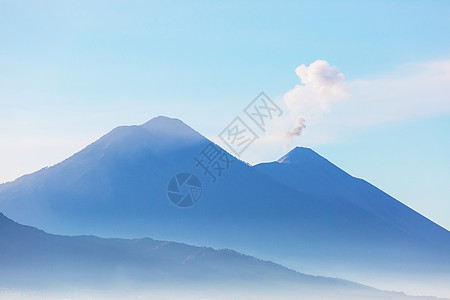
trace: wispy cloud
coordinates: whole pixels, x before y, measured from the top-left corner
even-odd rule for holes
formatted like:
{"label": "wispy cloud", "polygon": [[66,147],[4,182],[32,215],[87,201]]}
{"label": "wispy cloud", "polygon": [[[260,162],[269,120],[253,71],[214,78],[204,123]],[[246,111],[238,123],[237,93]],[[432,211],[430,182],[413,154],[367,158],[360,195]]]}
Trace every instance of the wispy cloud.
{"label": "wispy cloud", "polygon": [[330,65],[325,61],[319,60],[309,66],[301,65],[295,70],[302,82],[283,96],[290,118],[286,122],[294,123],[299,116],[305,119],[308,124],[308,128],[304,130],[306,142],[324,141],[323,137],[327,136],[326,140],[335,139],[350,132],[379,125],[450,114],[450,60],[421,63],[412,63],[400,66],[396,70],[379,77],[371,79],[359,79],[347,81],[342,73],[335,67]]}
{"label": "wispy cloud", "polygon": [[303,64],[297,67],[295,71],[300,81],[293,89],[289,91],[282,97],[288,111],[288,118],[287,122],[295,124],[293,129],[289,130],[287,136],[287,146],[291,143],[294,137],[299,136],[305,127],[305,122],[320,118],[326,113],[330,111],[330,106],[335,102],[348,96],[348,91],[346,86],[345,77],[336,66],[331,66],[326,60],[317,60],[308,66]]}
{"label": "wispy cloud", "polygon": [[[391,71],[374,78],[366,79],[347,80],[337,67],[331,65],[324,60],[317,60],[308,66],[302,65],[295,70],[300,82],[290,90],[281,96],[285,112],[285,117],[270,124],[265,136],[256,141],[255,148],[258,153],[258,158],[264,157],[264,149],[278,147],[281,154],[294,143],[301,145],[313,146],[332,143],[349,134],[381,125],[444,115],[450,115],[450,60],[434,61],[422,63],[413,63],[402,65]],[[250,153],[244,158],[252,162],[254,154]]]}
{"label": "wispy cloud", "polygon": [[386,123],[450,114],[450,60],[424,63],[407,64],[400,67],[396,71],[379,78],[354,80],[350,83],[351,95],[349,101],[345,103],[346,107],[353,108],[345,112],[345,106],[339,107],[336,111],[336,116],[346,120],[351,126],[368,126]]}

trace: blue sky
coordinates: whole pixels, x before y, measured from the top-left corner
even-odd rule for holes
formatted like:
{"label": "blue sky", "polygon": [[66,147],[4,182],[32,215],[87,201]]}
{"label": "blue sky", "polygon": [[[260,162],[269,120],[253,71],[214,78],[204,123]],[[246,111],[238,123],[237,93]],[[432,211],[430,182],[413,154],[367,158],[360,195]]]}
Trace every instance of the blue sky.
{"label": "blue sky", "polygon": [[[450,59],[450,1],[247,1],[205,2],[95,1],[48,1],[44,2],[0,1],[0,183],[59,161],[79,150],[114,127],[125,124],[140,124],[157,115],[178,117],[212,140],[261,90],[282,104],[287,93],[301,82],[294,69],[303,64],[307,66],[320,59],[339,69],[353,94],[347,104],[333,104],[316,123],[307,121],[304,133],[290,144],[310,147],[355,176],[364,178],[445,227],[450,229],[450,144],[449,140],[450,118],[448,63]],[[253,163],[278,159],[286,149],[278,140],[250,147],[243,158]],[[355,116],[367,119],[386,110],[389,119],[360,123]],[[363,104],[368,95],[374,95],[370,105]]]}

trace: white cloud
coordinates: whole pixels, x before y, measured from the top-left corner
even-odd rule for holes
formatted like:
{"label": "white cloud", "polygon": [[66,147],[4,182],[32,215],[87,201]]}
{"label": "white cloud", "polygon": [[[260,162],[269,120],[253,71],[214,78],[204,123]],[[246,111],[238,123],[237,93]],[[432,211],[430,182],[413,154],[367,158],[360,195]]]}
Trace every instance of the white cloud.
{"label": "white cloud", "polygon": [[345,76],[340,72],[336,66],[331,66],[326,60],[317,60],[309,65],[311,66],[301,65],[296,68],[295,72],[299,78],[301,83],[296,85],[293,89],[289,91],[284,95],[283,99],[289,110],[298,113],[316,113],[319,111],[328,110],[331,103],[336,100],[345,98],[348,94],[345,82]]}
{"label": "white cloud", "polygon": [[[332,143],[347,135],[380,125],[421,119],[435,116],[450,115],[450,60],[435,61],[423,63],[412,63],[401,66],[390,72],[375,78],[367,79],[346,80],[344,75],[335,67],[322,60],[314,61],[310,66],[301,65],[295,70],[301,82],[282,96],[286,113],[284,118],[271,122],[266,134],[256,141],[254,149],[258,152],[258,158],[270,155],[263,154],[267,148],[273,149],[270,156],[282,154],[285,150],[287,144],[295,142],[302,145],[309,146]],[[301,133],[301,137],[286,134],[289,130],[295,129],[299,118],[303,118],[308,126],[295,132]],[[248,153],[245,158],[254,163],[253,154]]]}
{"label": "white cloud", "polygon": [[320,60],[313,63],[308,67],[304,65],[299,66],[296,71],[303,84],[296,86],[282,97],[288,109],[291,125],[297,116],[302,116],[309,125],[302,135],[304,142],[309,143],[333,141],[344,135],[367,128],[379,125],[450,114],[450,60],[405,64],[393,71],[377,78],[346,81],[344,75],[335,67],[330,65],[325,61]]}
{"label": "white cloud", "polygon": [[[287,116],[284,120],[285,126],[292,127],[285,136],[285,148],[289,147],[295,137],[300,136],[305,128],[305,122],[314,125],[317,120],[323,118],[323,116],[329,113],[332,106],[340,100],[345,99],[348,95],[348,90],[346,84],[345,77],[336,66],[331,66],[326,60],[317,60],[308,66],[303,64],[297,67],[295,71],[300,81],[294,88],[286,93],[283,97],[283,101],[287,109]],[[278,134],[276,131],[271,134]]]}

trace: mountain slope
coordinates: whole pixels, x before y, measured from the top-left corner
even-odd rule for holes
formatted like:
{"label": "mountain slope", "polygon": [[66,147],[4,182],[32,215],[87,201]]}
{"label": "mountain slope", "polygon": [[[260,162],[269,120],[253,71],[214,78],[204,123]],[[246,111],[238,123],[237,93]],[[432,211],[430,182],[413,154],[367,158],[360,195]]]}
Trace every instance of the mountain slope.
{"label": "mountain slope", "polygon": [[152,240],[148,238],[128,240],[124,239],[102,239],[92,236],[76,236],[72,237],[52,235],[31,227],[20,225],[0,214],[0,263],[2,267],[0,274],[0,295],[4,300],[1,290],[5,288],[22,291],[40,291],[40,298],[55,292],[70,290],[82,296],[84,290],[119,292],[139,289],[141,293],[158,290],[164,295],[163,291],[178,289],[180,294],[186,296],[186,291],[190,293],[212,289],[220,289],[224,292],[251,293],[263,288],[276,299],[280,294],[279,289],[288,290],[294,298],[300,296],[313,299],[326,296],[330,299],[386,299],[413,299],[402,294],[385,292],[343,280],[311,276],[295,272],[274,263],[263,261],[229,250],[215,250],[211,248],[190,246],[185,244]]}
{"label": "mountain slope", "polygon": [[[291,188],[315,197],[326,203],[339,203],[343,205],[352,204],[369,213],[376,216],[393,227],[401,229],[405,235],[420,237],[422,249],[429,247],[441,250],[437,252],[428,252],[428,257],[416,255],[417,246],[406,247],[398,253],[404,256],[404,264],[418,265],[407,273],[402,273],[403,268],[396,272],[397,276],[390,277],[386,280],[374,280],[368,279],[369,274],[359,273],[349,277],[365,280],[388,287],[393,287],[387,281],[394,280],[397,284],[401,281],[417,282],[418,286],[433,286],[432,290],[438,290],[447,295],[450,291],[446,286],[450,278],[448,270],[448,262],[450,258],[449,231],[421,215],[369,183],[363,180],[350,175],[310,149],[300,147],[296,147],[277,161],[255,165],[254,168],[260,172]],[[378,249],[386,254],[389,252],[389,248],[398,246],[398,241],[390,240],[383,247]],[[422,278],[412,275],[423,271]],[[424,267],[429,261],[435,261],[435,264]]]}
{"label": "mountain slope", "polygon": [[[159,116],[140,126],[118,127],[81,151],[57,165],[20,178],[11,183],[0,185],[0,210],[18,222],[61,234],[93,234],[101,236],[127,237],[150,236],[164,240],[182,241],[192,244],[234,249],[255,256],[276,261],[294,269],[310,273],[355,278],[362,273],[369,274],[366,282],[370,284],[376,277],[390,281],[386,274],[418,274],[420,282],[434,274],[450,274],[450,233],[446,231],[390,197],[384,197],[381,204],[374,198],[366,199],[365,194],[382,195],[368,186],[354,186],[362,196],[351,198],[355,191],[347,191],[350,197],[332,190],[328,193],[320,181],[333,182],[336,173],[343,172],[336,168],[326,168],[309,182],[310,189],[301,190],[294,184],[288,184],[238,160],[231,163],[215,183],[193,159],[211,142],[179,120]],[[168,183],[174,175],[184,172],[192,173],[200,179],[203,188],[200,200],[194,206],[182,209],[175,206],[168,200],[167,191]],[[339,194],[339,198],[332,198],[334,193]]]}
{"label": "mountain slope", "polygon": [[351,203],[380,218],[402,229],[411,235],[418,235],[429,243],[450,250],[449,240],[444,238],[450,236],[448,231],[408,207],[364,180],[353,177],[310,149],[297,147],[275,162],[258,164],[253,167],[273,178],[277,181],[304,193],[318,197],[323,201],[347,203]]}
{"label": "mountain slope", "polygon": [[[27,285],[31,283],[35,286],[49,285],[61,287],[61,285],[90,285],[92,278],[98,278],[99,281],[92,282],[93,286],[124,277],[135,283],[149,284],[168,281],[172,282],[193,281],[198,280],[204,282],[226,280],[234,282],[249,280],[278,280],[290,282],[297,280],[314,283],[315,277],[297,273],[270,262],[263,261],[228,250],[215,250],[205,247],[197,247],[179,243],[153,240],[149,238],[137,239],[103,239],[93,236],[61,236],[48,234],[43,231],[16,223],[0,214],[0,263],[2,267],[0,286],[6,287]],[[333,283],[331,279],[317,278],[317,282],[321,281]],[[20,276],[10,277],[10,273],[20,273]],[[50,280],[41,274],[51,276]],[[344,287],[346,282],[342,281]]]}

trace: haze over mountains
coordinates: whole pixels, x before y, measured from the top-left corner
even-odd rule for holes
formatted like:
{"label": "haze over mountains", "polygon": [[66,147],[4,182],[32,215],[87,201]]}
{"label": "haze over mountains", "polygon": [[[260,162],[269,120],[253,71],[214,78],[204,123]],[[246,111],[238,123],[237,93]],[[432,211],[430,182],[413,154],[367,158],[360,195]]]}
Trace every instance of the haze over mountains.
{"label": "haze over mountains", "polygon": [[[256,296],[260,299],[278,299],[281,295],[286,299],[296,299],[300,296],[310,299],[367,299],[417,299],[400,293],[386,292],[344,280],[306,275],[291,270],[271,262],[259,260],[227,249],[217,250],[206,247],[196,247],[178,243],[153,240],[149,238],[139,239],[103,239],[92,236],[64,236],[52,235],[28,226],[20,225],[0,214],[0,264],[2,268],[0,275],[0,295],[1,299],[39,297],[46,298],[52,295],[80,297],[92,296],[92,291],[104,296],[107,291],[108,298],[133,299],[141,297],[148,299],[176,296],[185,299],[204,296],[210,294],[211,299],[221,299],[225,295],[236,297]],[[421,297],[420,299],[435,299],[432,297]]]}
{"label": "haze over mountains", "polygon": [[[437,291],[442,295],[449,291],[445,283],[450,281],[450,233],[363,180],[352,177],[309,149],[296,148],[277,162],[252,167],[236,159],[214,184],[193,159],[210,143],[207,139],[179,120],[159,116],[140,126],[123,126],[115,129],[70,158],[54,166],[20,178],[13,182],[0,185],[0,210],[15,221],[59,234],[92,234],[107,237],[144,237],[224,248],[231,248],[256,257],[271,260],[302,272],[356,279],[368,284],[425,294],[429,291]],[[201,180],[203,188],[202,197],[196,205],[185,209],[176,208],[167,198],[167,184],[174,175],[184,172],[192,173]]]}

